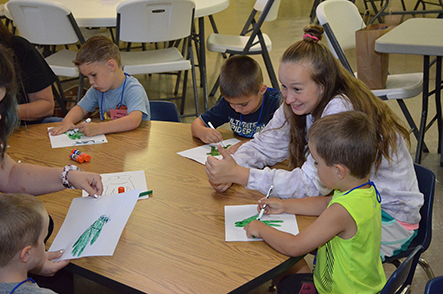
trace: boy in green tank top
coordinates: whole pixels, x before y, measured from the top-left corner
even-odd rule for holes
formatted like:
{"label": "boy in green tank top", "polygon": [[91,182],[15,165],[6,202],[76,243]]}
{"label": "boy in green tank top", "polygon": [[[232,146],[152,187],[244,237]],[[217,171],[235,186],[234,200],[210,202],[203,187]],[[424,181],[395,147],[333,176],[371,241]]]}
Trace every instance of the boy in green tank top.
{"label": "boy in green tank top", "polygon": [[324,117],[316,121],[308,131],[309,149],[315,162],[319,178],[325,186],[335,190],[333,195],[284,200],[273,198],[259,200],[258,211],[266,204],[265,214],[293,213],[303,215],[318,216],[313,224],[295,236],[275,229],[259,221],[253,221],[245,227],[248,237],[261,238],[277,251],[289,256],[299,256],[317,249],[316,266],[313,274],[309,273],[309,268],[304,260],[295,266],[293,271],[300,273],[284,277],[277,286],[278,293],[298,293],[303,288],[309,287],[306,282],[313,279],[316,291],[320,293],[377,293],[381,291],[386,281],[380,255],[381,229],[381,219],[380,196],[369,176],[377,151],[377,139],[374,125],[365,114],[355,111],[348,111]]}

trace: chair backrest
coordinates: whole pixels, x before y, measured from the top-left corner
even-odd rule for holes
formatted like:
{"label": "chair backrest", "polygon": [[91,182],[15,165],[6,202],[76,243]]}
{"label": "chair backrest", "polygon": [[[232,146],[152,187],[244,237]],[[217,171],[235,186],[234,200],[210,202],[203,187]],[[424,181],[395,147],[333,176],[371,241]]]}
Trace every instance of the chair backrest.
{"label": "chair backrest", "polygon": [[156,121],[180,122],[180,119],[178,109],[175,103],[168,101],[150,101],[150,103],[151,120]]}
{"label": "chair backrest", "polygon": [[439,276],[432,279],[427,282],[424,294],[437,294],[442,293],[443,287],[443,276]]}
{"label": "chair backrest", "polygon": [[356,44],[355,37],[355,32],[360,29],[365,27],[365,24],[355,4],[347,0],[330,0],[322,2],[318,5],[316,10],[317,18],[319,22],[325,30],[325,34],[329,45],[329,49],[336,58],[338,58],[348,71],[353,72],[344,54],[344,50],[355,48]]}
{"label": "chair backrest", "polygon": [[13,19],[14,23],[19,31],[21,36],[25,38],[30,42],[34,44],[47,45],[57,45],[74,44],[78,42],[84,43],[84,39],[70,10],[62,4],[56,2],[44,0],[10,0],[5,5]]}
{"label": "chair backrest", "polygon": [[119,4],[117,8],[117,18],[116,43],[118,44],[119,40],[126,42],[141,42],[145,43],[154,42],[163,42],[181,39],[188,37],[191,33],[191,27],[194,17],[195,3],[191,0],[128,0]]}
{"label": "chair backrest", "polygon": [[[281,0],[273,0],[272,6],[271,7],[267,13],[266,17],[265,17],[264,21],[268,21],[267,22],[275,20],[277,18],[280,4],[281,2]],[[264,9],[265,11],[266,5],[271,1],[267,0],[257,0],[254,6],[254,9],[258,11],[263,13]]]}
{"label": "chair backrest", "polygon": [[424,194],[424,203],[420,210],[421,219],[419,225],[418,233],[409,246],[413,248],[418,245],[423,245],[423,251],[427,250],[431,242],[432,236],[432,214],[434,197],[435,185],[436,178],[434,172],[429,169],[418,164],[414,164],[414,166],[418,182],[420,192]]}
{"label": "chair backrest", "polygon": [[423,250],[423,247],[419,245],[415,249],[403,262],[394,272],[390,277],[382,290],[379,294],[389,294],[404,293],[402,292],[406,287],[410,287],[410,283],[415,272],[416,267],[421,254]]}

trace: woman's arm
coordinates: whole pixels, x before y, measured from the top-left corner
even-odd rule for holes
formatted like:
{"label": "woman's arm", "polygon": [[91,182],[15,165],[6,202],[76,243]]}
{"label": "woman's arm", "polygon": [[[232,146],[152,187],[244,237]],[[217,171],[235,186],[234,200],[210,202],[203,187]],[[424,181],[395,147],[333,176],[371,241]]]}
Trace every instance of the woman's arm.
{"label": "woman's arm", "polygon": [[[21,163],[17,163],[6,154],[0,170],[0,189],[2,192],[17,193],[27,193],[33,195],[38,195],[60,191],[65,189],[61,179],[63,168],[57,168],[45,167],[31,164]],[[78,189],[84,189],[89,195],[101,195],[103,190],[103,186],[100,175],[92,173],[73,171],[68,172],[68,180],[71,185]]]}
{"label": "woman's arm", "polygon": [[29,99],[29,103],[19,104],[18,115],[20,120],[31,121],[36,120],[47,117],[52,116],[54,112],[54,99],[51,85],[44,89],[40,91],[33,93],[26,93]]}

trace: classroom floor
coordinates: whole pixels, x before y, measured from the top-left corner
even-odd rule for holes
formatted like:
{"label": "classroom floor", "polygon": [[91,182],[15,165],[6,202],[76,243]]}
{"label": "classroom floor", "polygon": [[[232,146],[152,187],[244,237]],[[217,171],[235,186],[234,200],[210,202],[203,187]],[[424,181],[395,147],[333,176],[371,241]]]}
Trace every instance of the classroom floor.
{"label": "classroom floor", "polygon": [[[279,61],[280,57],[286,48],[294,42],[300,40],[303,34],[302,28],[310,22],[309,15],[313,1],[299,0],[289,1],[282,0],[279,12],[278,19],[272,22],[264,24],[263,31],[269,35],[273,43],[271,54],[274,70],[278,73]],[[437,177],[433,221],[433,238],[430,248],[422,255],[430,264],[436,276],[443,275],[443,268],[441,244],[443,240],[443,219],[442,186],[443,168],[439,166],[439,154],[437,154],[437,129],[435,125],[426,132],[425,141],[431,152],[423,155],[422,164],[435,172]],[[235,34],[239,33],[256,0],[237,0],[231,2],[229,7],[224,11],[214,15],[220,33],[228,33]],[[150,76],[142,75],[137,77],[146,88],[149,99],[154,100],[171,95],[175,79],[168,75],[154,75]],[[390,73],[422,72],[422,57],[409,55],[390,55]],[[222,60],[221,54],[207,52],[208,92],[218,75]],[[79,277],[75,277],[75,293],[116,293],[115,291],[103,287]],[[423,270],[417,266],[411,293],[423,293],[427,278]],[[421,96],[407,100],[406,103],[416,122],[419,121],[421,105]],[[193,113],[192,83],[188,82],[188,99],[185,113]],[[404,119],[403,115],[395,101],[387,102],[400,118]],[[260,55],[253,57],[262,65],[265,81],[270,86],[269,79]],[[251,292],[256,294],[268,292],[268,283]],[[411,155],[415,157],[416,139],[411,135]],[[401,22],[401,16],[391,16],[388,21],[392,24]],[[393,272],[395,266],[389,265],[384,265],[387,277]],[[435,105],[431,96],[429,118],[435,113]],[[400,1],[391,1],[393,11],[400,7]],[[201,112],[204,112],[203,106],[202,91],[199,87]],[[405,0],[407,7],[411,7],[415,4],[416,0]],[[209,21],[206,19],[206,34],[212,32]],[[209,105],[213,107],[219,94],[214,98],[210,98]],[[183,119],[183,122],[192,122],[193,117]],[[363,6],[363,1],[356,1],[358,6]],[[426,17],[435,17],[433,14]],[[212,293],[210,288],[207,293]],[[434,72],[430,72],[433,78]]]}

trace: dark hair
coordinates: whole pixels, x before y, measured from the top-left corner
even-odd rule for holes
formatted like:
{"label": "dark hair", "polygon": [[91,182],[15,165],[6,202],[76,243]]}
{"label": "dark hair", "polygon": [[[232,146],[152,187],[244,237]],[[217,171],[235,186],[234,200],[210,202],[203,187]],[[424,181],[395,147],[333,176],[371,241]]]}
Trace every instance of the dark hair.
{"label": "dark hair", "polygon": [[308,138],[315,146],[317,153],[325,162],[329,166],[336,164],[341,164],[345,166],[349,169],[352,176],[361,179],[367,176],[370,172],[376,156],[378,147],[377,140],[377,136],[374,124],[364,113],[356,111],[348,111],[326,116],[314,122],[308,132]]}
{"label": "dark hair", "polygon": [[29,245],[36,245],[43,229],[45,206],[37,197],[26,194],[0,194],[0,266],[5,266],[14,256],[20,250]]}
{"label": "dark hair", "polygon": [[[352,76],[334,57],[326,46],[319,42],[322,38],[324,31],[322,27],[315,25],[304,26],[304,39],[293,44],[285,51],[281,59],[281,63],[303,63],[309,66],[311,79],[318,85],[323,88],[323,93],[318,104],[311,113],[315,121],[320,118],[326,106],[336,95],[342,94],[353,106],[354,110],[364,112],[375,125],[377,133],[378,150],[375,162],[376,169],[380,166],[383,156],[389,161],[397,151],[396,139],[399,134],[409,142],[409,133],[399,119],[387,105],[372,93],[370,89],[361,81]],[[300,116],[293,113],[290,106],[285,104],[284,110],[286,118],[290,125],[290,142],[289,149],[291,166],[300,167],[306,160],[306,115]]]}
{"label": "dark hair", "polygon": [[220,91],[222,96],[229,98],[235,98],[254,95],[258,94],[263,83],[263,78],[261,68],[259,64],[255,60],[248,56],[236,55],[228,58],[221,68],[220,79]]}
{"label": "dark hair", "polygon": [[121,67],[121,59],[120,52],[118,46],[109,39],[104,36],[100,35],[96,35],[89,38],[81,47],[77,53],[74,62],[75,65],[78,66],[89,63],[98,62],[106,62],[112,59],[116,61],[118,66]]}
{"label": "dark hair", "polygon": [[0,122],[0,146],[1,160],[3,161],[7,146],[7,139],[18,125],[17,102],[15,97],[16,93],[16,79],[12,54],[8,49],[1,45],[0,46],[0,88],[5,88],[5,96],[0,103],[0,113],[1,117]]}

